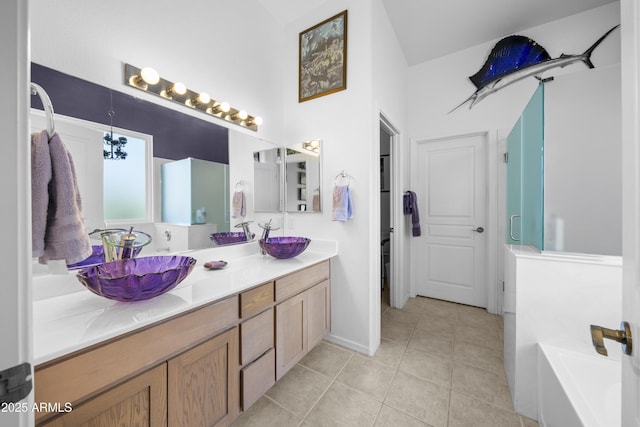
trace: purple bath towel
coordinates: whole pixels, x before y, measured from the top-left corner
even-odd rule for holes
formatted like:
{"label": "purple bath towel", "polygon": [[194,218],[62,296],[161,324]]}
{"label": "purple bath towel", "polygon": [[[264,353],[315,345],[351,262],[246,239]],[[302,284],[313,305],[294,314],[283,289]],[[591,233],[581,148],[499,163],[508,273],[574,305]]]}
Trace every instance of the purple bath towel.
{"label": "purple bath towel", "polygon": [[49,200],[48,186],[52,176],[51,163],[48,142],[48,133],[45,131],[31,134],[31,171],[32,223],[32,257],[37,258],[44,254],[45,240],[45,234],[47,223],[47,212]]}
{"label": "purple bath towel", "polygon": [[41,263],[45,263],[49,260],[65,259],[67,264],[72,264],[84,260],[93,253],[89,237],[83,224],[81,199],[77,183],[74,164],[71,155],[57,133],[50,138],[48,146],[51,162],[52,175],[48,188],[48,197],[47,222],[44,240],[44,252],[39,259]]}
{"label": "purple bath towel", "polygon": [[421,229],[419,219],[419,215],[417,197],[415,192],[411,191],[407,191],[403,197],[403,211],[405,215],[412,215],[412,234],[415,238],[421,236]]}

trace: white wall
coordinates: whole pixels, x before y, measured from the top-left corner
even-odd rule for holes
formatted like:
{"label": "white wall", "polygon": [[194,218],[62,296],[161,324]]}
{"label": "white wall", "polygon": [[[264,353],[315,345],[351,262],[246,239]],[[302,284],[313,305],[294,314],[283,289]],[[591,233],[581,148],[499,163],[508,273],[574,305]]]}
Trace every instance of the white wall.
{"label": "white wall", "polygon": [[[372,315],[369,308],[374,268],[370,252],[374,241],[370,235],[372,221],[371,202],[374,133],[371,108],[372,103],[371,88],[371,7],[369,3],[355,0],[343,1],[329,0],[311,13],[286,26],[284,50],[286,54],[282,66],[284,81],[285,145],[316,138],[322,140],[323,174],[321,201],[324,207],[322,213],[288,213],[285,217],[286,234],[337,240],[339,256],[332,261],[332,321],[330,338],[334,341],[367,354],[372,346],[369,330]],[[298,104],[298,33],[348,8],[347,51],[347,90]],[[353,219],[346,222],[331,221],[331,200],[335,177],[342,169],[352,176],[350,187],[353,203]],[[378,244],[376,228],[375,247]]]}
{"label": "white wall", "polygon": [[[373,86],[375,115],[382,114],[398,133],[394,138],[392,170],[396,179],[392,189],[393,198],[390,202],[394,214],[391,226],[394,227],[394,239],[392,248],[396,269],[392,272],[392,304],[397,307],[403,307],[410,295],[410,273],[411,269],[410,258],[411,228],[410,217],[402,214],[402,197],[404,192],[410,189],[410,163],[409,159],[410,145],[408,127],[408,65],[381,1],[373,1],[373,26],[372,30],[373,56]],[[374,123],[376,131],[380,131],[378,124]],[[379,206],[380,202],[374,199],[374,205]],[[377,192],[375,196],[379,197],[381,193]],[[379,174],[377,169],[372,172]]]}
{"label": "white wall", "polygon": [[548,250],[607,255],[622,255],[622,160],[620,66],[612,65],[561,76],[545,85],[544,104],[544,212],[545,219],[544,249]]}
{"label": "white wall", "polygon": [[[379,115],[382,111],[398,130],[402,131],[401,142],[406,140],[406,64],[380,1],[364,2],[355,0],[343,1],[329,0],[313,12],[286,26],[284,51],[288,54],[283,63],[285,83],[284,100],[286,145],[317,137],[323,141],[323,171],[322,194],[323,212],[319,214],[286,214],[285,225],[287,234],[304,235],[314,238],[325,238],[338,240],[340,256],[332,262],[332,329],[330,340],[371,355],[379,345],[380,263],[379,224]],[[297,72],[298,62],[297,49],[299,33],[321,21],[340,12],[348,8],[347,90],[298,104]],[[354,212],[353,219],[343,223],[331,221],[331,196],[336,175],[343,169],[350,175]]]}
{"label": "white wall", "polygon": [[[251,114],[263,117],[264,121],[257,135],[268,140],[276,140],[281,136],[283,121],[280,101],[283,81],[281,77],[282,28],[257,0],[248,0],[241,2],[216,2],[213,8],[210,1],[200,0],[185,2],[171,0],[136,2],[117,0],[102,2],[75,0],[48,1],[44,0],[31,0],[31,45],[32,61],[71,75],[130,94],[227,127],[240,128],[220,120],[159,99],[123,84],[123,62],[139,67],[152,66],[166,79],[184,82],[190,89],[208,92],[214,99],[225,100],[234,107],[247,110]],[[113,125],[117,126],[117,110]]]}

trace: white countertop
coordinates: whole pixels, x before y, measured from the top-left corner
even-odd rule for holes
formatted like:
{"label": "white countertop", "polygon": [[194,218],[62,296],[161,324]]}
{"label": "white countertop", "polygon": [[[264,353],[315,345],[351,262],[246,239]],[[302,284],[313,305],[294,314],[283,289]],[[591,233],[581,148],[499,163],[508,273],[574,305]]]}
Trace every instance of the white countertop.
{"label": "white countertop", "polygon": [[[33,275],[33,338],[34,364],[37,365],[176,315],[241,292],[255,286],[337,256],[337,241],[313,240],[305,251],[294,259],[281,260],[261,255],[256,241],[247,244],[190,251],[179,253],[197,258],[197,263],[190,275],[174,289],[151,300],[127,303],[118,302],[98,296],[85,289],[75,276],[77,271],[71,271],[67,274]],[[229,263],[223,270],[208,270],[203,267],[204,262],[223,259]]]}

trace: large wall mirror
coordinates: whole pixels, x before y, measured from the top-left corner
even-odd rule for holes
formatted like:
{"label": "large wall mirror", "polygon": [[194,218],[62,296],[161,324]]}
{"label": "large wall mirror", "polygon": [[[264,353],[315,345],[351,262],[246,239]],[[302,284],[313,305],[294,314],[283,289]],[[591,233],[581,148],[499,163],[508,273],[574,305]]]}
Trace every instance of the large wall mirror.
{"label": "large wall mirror", "polygon": [[287,212],[321,212],[322,208],[321,201],[321,141],[317,139],[303,142],[286,147],[285,156],[285,182],[286,208]]}
{"label": "large wall mirror", "polygon": [[[201,165],[212,165],[223,172],[217,174],[208,173],[209,167],[198,168],[198,176],[191,167],[182,178],[179,192],[188,196],[190,202],[184,219],[172,222],[181,225],[208,223],[207,230],[229,231],[229,164],[228,129],[215,124],[57,71],[37,64],[32,64],[32,80],[44,88],[51,99],[55,113],[56,129],[73,155],[83,203],[86,230],[129,224],[144,228],[148,224],[162,221],[162,181],[161,166],[188,159]],[[109,135],[112,128],[114,137],[125,137],[128,141],[124,148],[128,156],[117,160],[106,158],[110,147],[104,144],[105,135]],[[42,108],[39,97],[32,96],[32,123],[35,132],[44,128],[44,116],[37,110]],[[142,190],[134,193],[132,184],[138,185]],[[115,201],[112,195],[120,196]]]}

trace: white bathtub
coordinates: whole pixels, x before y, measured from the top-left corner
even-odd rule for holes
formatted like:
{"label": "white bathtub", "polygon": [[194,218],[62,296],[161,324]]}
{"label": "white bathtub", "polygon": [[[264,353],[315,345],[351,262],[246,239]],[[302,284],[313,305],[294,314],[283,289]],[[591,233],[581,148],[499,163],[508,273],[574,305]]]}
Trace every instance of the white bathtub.
{"label": "white bathtub", "polygon": [[621,425],[621,364],[619,360],[613,360],[594,353],[585,353],[539,343],[538,348],[538,422],[541,427],[597,427],[615,427]]}

